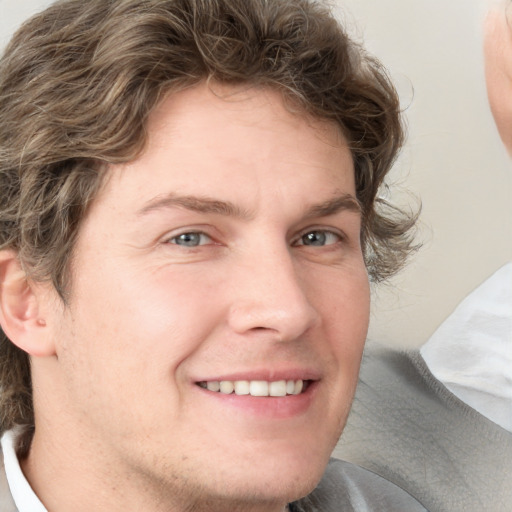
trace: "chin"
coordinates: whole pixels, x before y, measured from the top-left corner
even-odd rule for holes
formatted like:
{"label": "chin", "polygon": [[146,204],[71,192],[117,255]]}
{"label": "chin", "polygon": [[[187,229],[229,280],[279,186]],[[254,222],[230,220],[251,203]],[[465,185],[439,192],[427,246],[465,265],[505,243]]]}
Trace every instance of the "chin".
{"label": "chin", "polygon": [[275,454],[268,456],[266,461],[254,461],[237,474],[238,485],[245,487],[249,482],[248,494],[264,500],[289,502],[297,500],[312,492],[318,484],[322,477],[329,460],[329,454],[319,455],[320,447],[315,451],[314,447],[306,453],[297,450],[291,455],[283,454],[279,455]]}
{"label": "chin", "polygon": [[303,474],[298,477],[296,475],[284,476],[272,480],[266,479],[259,482],[252,481],[248,486],[248,481],[242,482],[232,482],[226,494],[221,491],[217,496],[224,501],[234,503],[236,502],[248,504],[268,504],[268,509],[273,509],[271,505],[284,507],[284,505],[298,500],[306,496],[313,491],[320,481],[323,471],[317,475]]}

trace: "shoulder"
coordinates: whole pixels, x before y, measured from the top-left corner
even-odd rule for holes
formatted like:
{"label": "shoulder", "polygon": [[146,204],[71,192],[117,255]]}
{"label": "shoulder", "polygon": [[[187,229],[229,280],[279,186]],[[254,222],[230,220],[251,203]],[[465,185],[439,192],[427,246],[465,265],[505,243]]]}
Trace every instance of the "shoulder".
{"label": "shoulder", "polygon": [[495,424],[478,413],[450,392],[440,381],[435,378],[418,350],[400,351],[373,343],[368,343],[363,359],[353,409],[355,418],[362,412],[366,423],[369,415],[378,419],[384,417],[402,424],[404,415],[409,415],[410,419],[424,421],[426,416],[429,425],[444,429],[448,425],[464,426],[470,420],[484,429],[487,435],[492,436],[504,429],[496,429]]}
{"label": "shoulder", "polygon": [[340,442],[335,450],[335,455],[374,471],[405,489],[432,510],[471,511],[482,510],[482,503],[491,503],[493,511],[512,511],[512,489],[510,485],[512,452],[512,434],[483,416],[460,400],[432,375],[419,351],[402,352],[369,343],[366,351],[353,407]]}
{"label": "shoulder", "polygon": [[332,458],[320,483],[312,494],[300,501],[296,510],[302,512],[323,512],[346,511],[369,512],[426,512],[425,508],[411,496],[398,486],[371,472],[353,464]]}

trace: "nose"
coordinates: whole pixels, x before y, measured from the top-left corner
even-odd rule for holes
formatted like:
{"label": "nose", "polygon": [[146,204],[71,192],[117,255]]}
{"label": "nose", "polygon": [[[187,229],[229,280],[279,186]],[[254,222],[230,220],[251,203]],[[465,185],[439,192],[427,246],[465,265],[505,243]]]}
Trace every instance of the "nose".
{"label": "nose", "polygon": [[240,334],[263,332],[280,341],[294,341],[320,321],[320,316],[312,303],[311,291],[305,279],[301,278],[288,248],[284,247],[281,251],[269,251],[252,257],[242,265],[238,265],[238,269],[233,277],[233,300],[229,316],[230,327],[236,332]]}

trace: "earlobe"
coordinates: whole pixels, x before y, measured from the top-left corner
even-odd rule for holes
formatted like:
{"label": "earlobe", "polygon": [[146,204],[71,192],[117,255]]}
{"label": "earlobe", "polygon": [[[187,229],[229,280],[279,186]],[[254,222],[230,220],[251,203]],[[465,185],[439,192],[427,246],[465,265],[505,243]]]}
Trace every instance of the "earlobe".
{"label": "earlobe", "polygon": [[17,346],[32,356],[43,357],[54,355],[54,348],[52,340],[44,313],[44,308],[40,307],[42,297],[38,286],[31,282],[24,271],[15,251],[3,250],[0,254],[0,322],[2,329],[8,338]]}

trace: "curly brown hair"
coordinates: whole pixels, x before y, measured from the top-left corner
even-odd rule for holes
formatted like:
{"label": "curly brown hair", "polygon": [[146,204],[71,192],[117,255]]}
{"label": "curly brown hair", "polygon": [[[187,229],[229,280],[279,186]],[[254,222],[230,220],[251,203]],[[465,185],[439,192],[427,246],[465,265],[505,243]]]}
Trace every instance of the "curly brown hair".
{"label": "curly brown hair", "polygon": [[[108,164],[134,160],[145,147],[147,118],[164,95],[207,80],[230,84],[247,84],[279,90],[287,104],[302,113],[338,123],[348,143],[354,160],[357,196],[363,211],[362,239],[367,268],[375,282],[394,274],[412,248],[411,229],[417,220],[378,198],[378,192],[404,140],[398,97],[383,67],[350,39],[325,5],[316,0],[86,0],[60,0],[25,23],[10,42],[0,63],[0,249],[15,250],[31,280],[50,280],[65,303],[69,292],[69,261],[82,219],[108,171]],[[19,424],[34,425],[29,357],[0,334],[0,432]]]}

